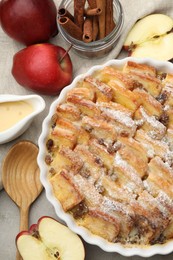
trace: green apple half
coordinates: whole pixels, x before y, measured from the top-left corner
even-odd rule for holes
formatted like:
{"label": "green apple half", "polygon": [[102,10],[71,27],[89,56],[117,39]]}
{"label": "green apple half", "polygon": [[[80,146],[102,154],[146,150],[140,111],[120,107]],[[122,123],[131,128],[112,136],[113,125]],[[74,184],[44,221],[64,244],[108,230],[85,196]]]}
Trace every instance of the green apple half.
{"label": "green apple half", "polygon": [[20,254],[24,260],[58,260],[56,259],[63,260],[84,260],[85,253],[83,244],[79,236],[72,232],[70,229],[56,221],[55,219],[48,217],[43,217],[39,219],[37,224],[32,225],[28,231],[23,231],[18,234],[16,238],[16,244]]}
{"label": "green apple half", "polygon": [[128,51],[130,56],[135,57],[141,58],[146,57],[153,58],[159,60],[169,60],[173,58],[173,34],[172,30],[173,26],[173,19],[166,15],[162,14],[151,14],[141,19],[133,26],[128,35],[124,43],[124,49]]}

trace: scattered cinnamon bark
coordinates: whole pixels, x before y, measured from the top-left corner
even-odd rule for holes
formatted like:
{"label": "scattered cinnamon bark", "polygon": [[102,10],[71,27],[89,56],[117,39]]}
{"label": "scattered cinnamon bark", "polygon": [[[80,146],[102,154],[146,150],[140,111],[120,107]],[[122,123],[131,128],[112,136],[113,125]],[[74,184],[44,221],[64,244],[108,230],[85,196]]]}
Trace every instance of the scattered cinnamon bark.
{"label": "scattered cinnamon bark", "polygon": [[58,10],[58,16],[59,14],[58,22],[70,35],[78,40],[82,40],[87,43],[101,39],[110,34],[115,27],[116,26],[113,18],[114,14],[113,13],[113,0],[74,0],[74,16],[66,9],[62,7]]}

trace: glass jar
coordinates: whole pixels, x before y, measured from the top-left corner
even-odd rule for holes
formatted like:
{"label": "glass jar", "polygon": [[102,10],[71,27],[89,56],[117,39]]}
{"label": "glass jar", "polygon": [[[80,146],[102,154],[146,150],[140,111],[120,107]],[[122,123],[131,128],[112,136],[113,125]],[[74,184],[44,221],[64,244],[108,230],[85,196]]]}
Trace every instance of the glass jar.
{"label": "glass jar", "polygon": [[[115,27],[110,34],[108,34],[105,38],[98,40],[92,42],[86,43],[80,40],[78,40],[73,37],[58,23],[58,25],[59,31],[65,40],[71,45],[72,45],[72,49],[77,52],[77,54],[81,56],[86,58],[90,58],[94,57],[97,58],[102,57],[111,51],[116,45],[118,39],[121,33],[122,28],[123,24],[123,12],[122,7],[119,1],[120,0],[113,0],[113,15],[114,21],[116,25]],[[63,8],[73,14],[74,11],[73,8],[74,1],[70,0],[62,0],[62,1],[59,8]]]}

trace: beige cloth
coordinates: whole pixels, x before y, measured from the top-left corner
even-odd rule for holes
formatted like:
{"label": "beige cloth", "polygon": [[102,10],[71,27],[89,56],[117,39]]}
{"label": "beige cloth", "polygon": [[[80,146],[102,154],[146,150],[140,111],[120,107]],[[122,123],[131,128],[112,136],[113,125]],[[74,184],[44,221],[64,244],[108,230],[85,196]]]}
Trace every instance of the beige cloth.
{"label": "beige cloth", "polygon": [[[70,50],[70,55],[73,63],[74,75],[75,76],[88,70],[92,66],[97,64],[101,64],[111,59],[118,58],[122,57],[121,49],[126,36],[128,32],[135,22],[140,18],[152,13],[161,13],[169,15],[173,18],[173,4],[172,0],[130,0],[120,0],[124,11],[124,25],[122,31],[121,37],[120,37],[116,47],[105,57],[100,59],[88,59],[80,58],[77,54]],[[9,38],[0,28],[0,94],[18,94],[22,95],[27,94],[33,94],[33,92],[27,90],[18,85],[11,74],[11,71],[13,56],[16,52],[25,47]],[[41,125],[43,120],[48,113],[49,107],[56,97],[43,96],[46,102],[46,107],[45,111],[40,114],[33,122],[28,130],[21,136],[17,139],[4,145],[0,145],[0,170],[1,168],[2,160],[9,149],[13,144],[20,140],[30,140],[36,143],[40,134],[41,130]],[[50,42],[68,49],[68,44],[65,43],[59,33],[57,36],[53,38]],[[53,2],[55,2],[58,8],[60,1],[57,0]],[[1,178],[0,176],[0,190],[2,187]]]}

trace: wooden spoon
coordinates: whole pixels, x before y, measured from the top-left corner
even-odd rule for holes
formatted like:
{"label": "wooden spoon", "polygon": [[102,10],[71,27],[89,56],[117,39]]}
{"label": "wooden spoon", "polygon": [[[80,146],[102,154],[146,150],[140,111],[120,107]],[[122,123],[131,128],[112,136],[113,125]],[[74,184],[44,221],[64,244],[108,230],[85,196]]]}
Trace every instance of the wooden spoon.
{"label": "wooden spoon", "polygon": [[[43,188],[40,181],[40,172],[38,167],[37,162],[38,147],[31,142],[27,141],[20,141],[11,148],[7,154],[3,162],[2,169],[2,179],[4,188],[13,201],[15,202],[20,209],[20,231],[24,230],[28,230],[28,220],[29,208],[32,203],[38,196],[41,192]],[[16,259],[21,259],[19,253],[17,253]]]}

